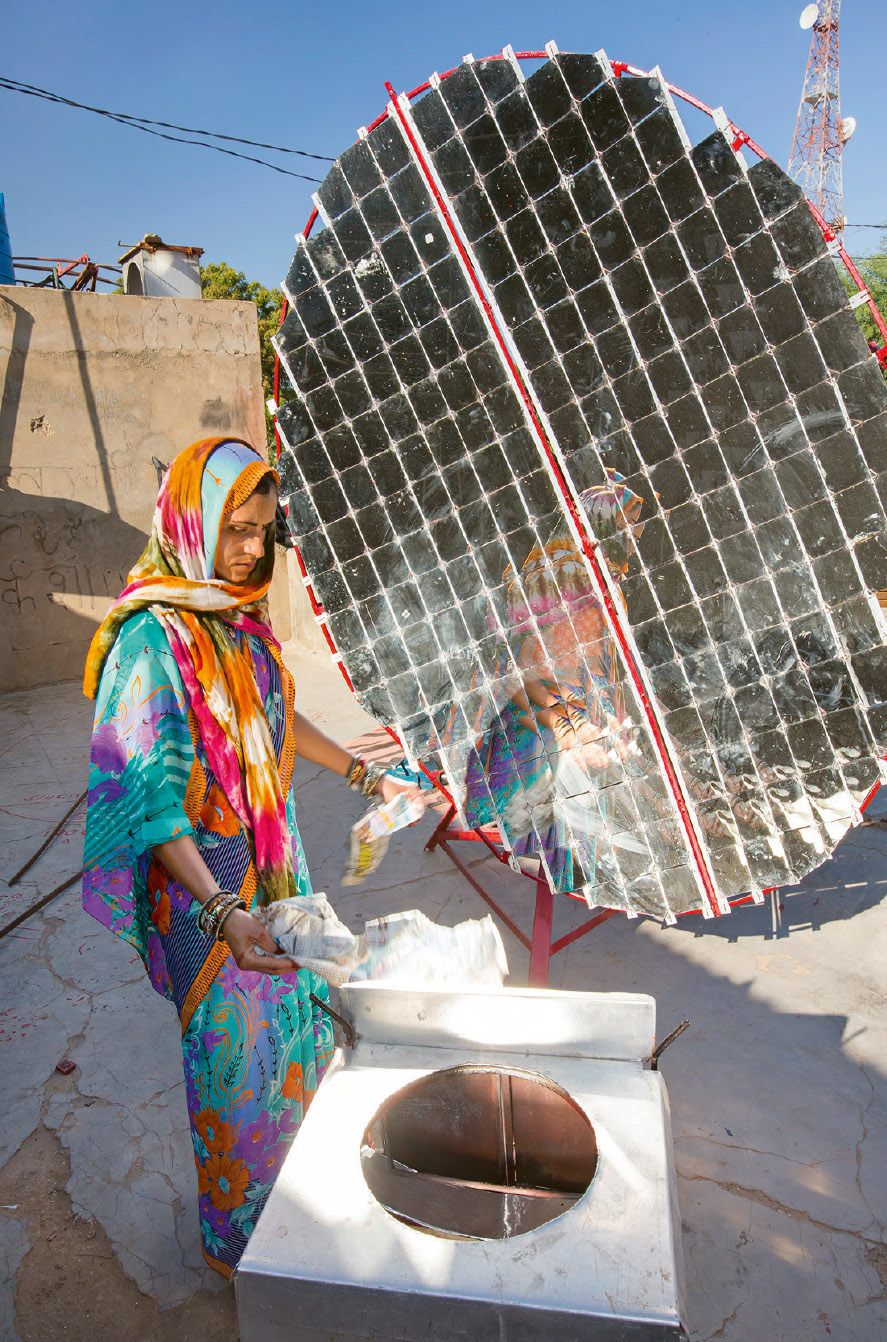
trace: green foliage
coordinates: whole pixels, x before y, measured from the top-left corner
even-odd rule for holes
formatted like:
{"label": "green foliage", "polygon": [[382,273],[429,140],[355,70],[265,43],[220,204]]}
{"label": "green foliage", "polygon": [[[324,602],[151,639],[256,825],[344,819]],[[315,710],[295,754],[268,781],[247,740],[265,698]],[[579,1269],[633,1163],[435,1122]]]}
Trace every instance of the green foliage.
{"label": "green foliage", "polygon": [[[881,237],[878,250],[868,256],[852,258],[862,279],[883,316],[887,319],[887,231]],[[854,310],[867,339],[877,341],[880,347],[884,342],[884,337],[878,329],[868,305],[864,303]],[[857,290],[845,270],[841,274],[849,296]]]}
{"label": "green foliage", "polygon": [[[235,271],[233,267],[223,262],[211,262],[201,267],[202,296],[207,299],[230,299],[255,303],[257,310],[263,389],[265,401],[273,395],[275,352],[270,340],[279,327],[283,294],[279,291],[270,290],[256,281],[248,281],[242,271]],[[269,450],[275,452],[273,424],[266,407],[266,427]]]}

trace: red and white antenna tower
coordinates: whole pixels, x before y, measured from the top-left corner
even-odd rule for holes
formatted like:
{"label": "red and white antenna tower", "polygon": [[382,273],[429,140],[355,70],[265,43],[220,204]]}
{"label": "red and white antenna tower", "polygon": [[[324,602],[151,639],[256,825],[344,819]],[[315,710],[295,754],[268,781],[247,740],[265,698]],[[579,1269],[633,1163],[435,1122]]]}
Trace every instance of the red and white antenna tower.
{"label": "red and white antenna tower", "polygon": [[799,19],[802,28],[812,28],[813,35],[788,168],[825,221],[836,234],[842,233],[844,226],[841,150],[855,128],[855,118],[841,118],[839,83],[839,14],[842,0],[820,0],[806,6]]}

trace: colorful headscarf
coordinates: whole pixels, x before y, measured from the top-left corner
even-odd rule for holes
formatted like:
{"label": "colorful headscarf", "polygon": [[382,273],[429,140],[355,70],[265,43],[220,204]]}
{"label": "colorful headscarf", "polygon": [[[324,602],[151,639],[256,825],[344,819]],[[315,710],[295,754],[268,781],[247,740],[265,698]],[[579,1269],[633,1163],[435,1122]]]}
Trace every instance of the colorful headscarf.
{"label": "colorful headscarf", "polygon": [[252,583],[237,585],[212,577],[221,520],[248,499],[265,475],[278,476],[247,442],[215,437],[195,443],[175,458],[161,484],[147,547],[129,575],[129,582],[106,616],[91,642],[84,679],[84,694],[95,699],[105,661],[125,620],[148,605],[163,626],[189,696],[210,766],[253,844],[259,881],[266,901],[294,894],[289,837],[275,754],[248,647],[238,647],[231,628],[257,634],[279,647],[267,621],[267,594],[273,570],[275,542],[270,537]]}
{"label": "colorful headscarf", "polygon": [[628,562],[631,538],[639,537],[645,525],[639,520],[643,501],[627,484],[624,476],[611,468],[605,468],[606,481],[581,493],[580,498],[591,525],[593,537],[600,545],[614,578],[621,577]]}
{"label": "colorful headscarf", "polygon": [[[531,618],[541,625],[555,623],[563,619],[565,612],[574,617],[589,606],[599,607],[597,591],[590,580],[586,560],[565,521],[560,521],[545,544],[539,543],[531,549],[518,575],[513,566],[506,570],[504,576],[508,598],[507,615],[511,633],[520,635],[529,631]],[[629,488],[623,476],[611,468],[605,468],[606,479],[600,484],[583,492],[579,496],[590,524],[592,537],[599,545],[613,578],[618,582],[627,566],[631,539],[640,535],[644,527],[639,518],[643,500]]]}

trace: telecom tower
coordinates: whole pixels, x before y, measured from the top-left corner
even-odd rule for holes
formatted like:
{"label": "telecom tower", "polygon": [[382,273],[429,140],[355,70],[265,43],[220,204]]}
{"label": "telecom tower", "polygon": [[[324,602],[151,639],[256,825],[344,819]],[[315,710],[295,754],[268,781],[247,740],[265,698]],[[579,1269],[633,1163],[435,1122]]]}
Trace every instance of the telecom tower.
{"label": "telecom tower", "polygon": [[843,231],[844,223],[841,155],[843,147],[855,128],[855,120],[851,117],[842,120],[840,110],[839,75],[839,14],[842,0],[821,0],[804,8],[799,20],[802,28],[812,28],[813,36],[788,168],[829,227],[838,235]]}

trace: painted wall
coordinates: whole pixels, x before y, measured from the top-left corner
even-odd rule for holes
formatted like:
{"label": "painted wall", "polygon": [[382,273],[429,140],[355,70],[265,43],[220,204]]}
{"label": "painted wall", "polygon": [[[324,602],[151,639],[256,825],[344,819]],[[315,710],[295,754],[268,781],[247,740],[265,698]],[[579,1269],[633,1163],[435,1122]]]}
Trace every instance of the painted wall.
{"label": "painted wall", "polygon": [[[265,433],[256,312],[252,304],[229,301],[154,299],[0,286],[0,692],[79,678],[91,635],[144,545],[158,488],[152,456],[166,464],[181,448],[202,437],[227,433],[263,445]],[[287,640],[293,630],[284,563],[279,564],[272,601],[272,616],[279,638]]]}

